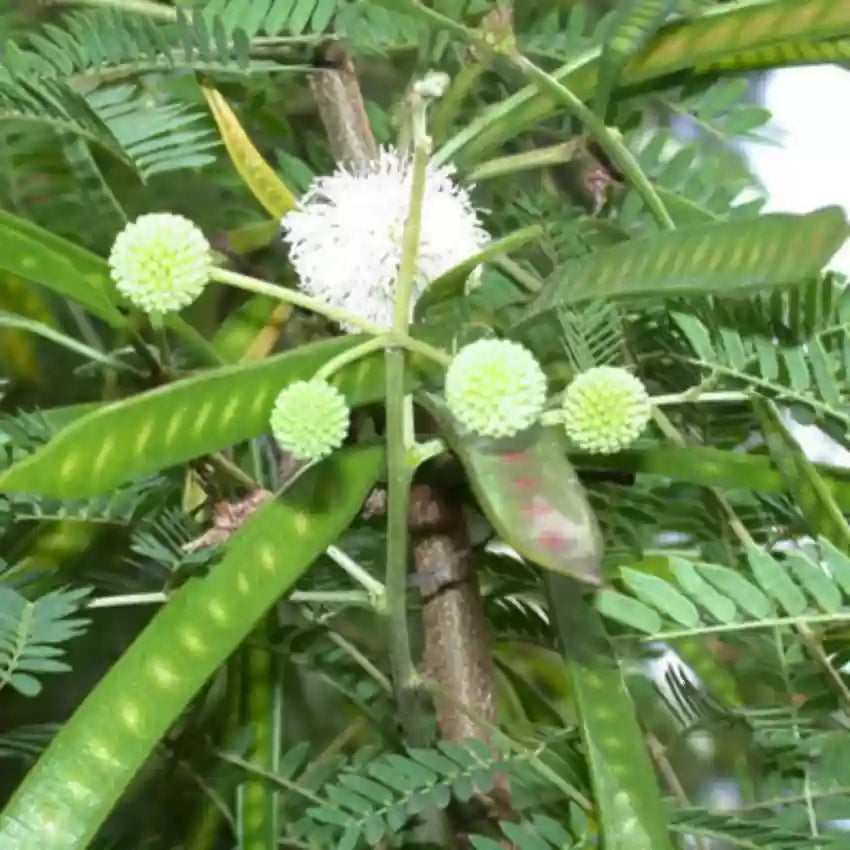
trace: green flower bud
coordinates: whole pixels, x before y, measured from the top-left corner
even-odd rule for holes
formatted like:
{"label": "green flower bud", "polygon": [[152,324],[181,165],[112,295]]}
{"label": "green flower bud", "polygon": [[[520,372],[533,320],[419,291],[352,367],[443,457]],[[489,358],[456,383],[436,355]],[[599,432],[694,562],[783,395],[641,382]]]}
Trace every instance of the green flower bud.
{"label": "green flower bud", "polygon": [[211,248],[200,229],[185,217],[168,213],[154,213],[141,216],[124,228],[114,242],[109,259],[112,276],[120,293],[136,306],[148,313],[163,313],[180,310],[196,299],[202,292],[209,278],[212,267]]}
{"label": "green flower bud", "polygon": [[448,406],[455,418],[469,430],[482,436],[497,438],[512,436],[534,425],[544,406],[546,395],[546,378],[534,355],[520,344],[506,340],[483,339],[466,346],[455,356],[448,368],[445,384],[445,393]]}
{"label": "green flower bud", "polygon": [[350,412],[345,398],[340,391],[323,380],[314,379],[310,381],[297,381],[284,388],[276,399],[270,419],[272,433],[282,449],[301,461],[317,461],[341,446],[348,432],[350,421]]}
{"label": "green flower bud", "polygon": [[646,390],[642,382],[623,368],[600,365],[577,376],[566,389],[563,399],[564,424],[568,436],[577,447],[591,453],[612,454],[624,449],[640,436],[648,423],[651,415],[651,404]]}

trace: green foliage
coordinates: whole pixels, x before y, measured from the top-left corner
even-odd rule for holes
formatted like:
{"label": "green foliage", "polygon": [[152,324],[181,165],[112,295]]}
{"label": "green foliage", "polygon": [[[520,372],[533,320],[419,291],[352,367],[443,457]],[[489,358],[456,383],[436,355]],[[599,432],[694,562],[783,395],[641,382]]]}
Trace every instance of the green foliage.
{"label": "green foliage", "polygon": [[[205,681],[243,639],[272,603],[350,522],[374,482],[384,455],[375,448],[349,451],[313,469],[280,498],[268,502],[234,537],[223,560],[204,578],[184,586],[135,641],[120,665],[101,681],[87,704],[90,710],[76,714],[73,722],[66,723],[42,758],[41,769],[65,787],[80,785],[97,804],[86,808],[85,818],[70,798],[53,813],[84,843],[93,836],[122,790],[148,756],[153,747]],[[38,773],[30,775],[31,785],[21,785],[0,819],[6,834],[22,829],[35,837],[45,826],[43,820],[28,821],[32,801],[40,796]],[[102,717],[121,717],[121,727],[104,736]],[[273,543],[281,533],[290,543],[285,550]],[[88,753],[88,758],[68,760],[66,752]],[[250,577],[245,570],[248,562],[258,566]],[[33,661],[28,669],[40,669]]]}
{"label": "green foliage", "polygon": [[0,586],[0,690],[7,684],[20,693],[30,697],[38,695],[42,688],[38,675],[65,672],[72,668],[62,660],[64,650],[61,645],[84,632],[90,621],[75,616],[88,593],[87,589],[51,591],[32,602],[11,588]]}
{"label": "green foliage", "polygon": [[[681,89],[651,98],[638,115],[626,117],[626,121],[638,123],[626,135],[629,146],[634,151],[641,166],[656,182],[678,226],[698,224],[716,217],[750,216],[760,208],[761,198],[742,203],[741,196],[753,195],[754,187],[748,164],[733,140],[754,140],[770,118],[768,111],[750,102],[748,96],[751,83],[747,79],[712,80],[698,81]],[[629,189],[617,216],[618,224],[627,227],[643,227],[647,217],[639,198],[633,189]]]}
{"label": "green foliage", "polygon": [[382,756],[359,768],[356,773],[346,772],[322,789],[328,800],[325,805],[308,808],[307,815],[318,823],[329,824],[343,831],[335,847],[354,847],[362,835],[372,847],[386,835],[395,833],[430,806],[445,808],[454,797],[467,802],[476,791],[486,793],[493,788],[498,773],[509,768],[509,763],[494,758],[494,753],[480,741],[471,740],[462,745],[443,741],[436,749],[412,749],[404,756],[397,754]]}
{"label": "green foliage", "polygon": [[780,402],[791,403],[802,419],[806,411],[831,430],[843,435],[850,424],[845,411],[846,397],[843,389],[848,374],[843,329],[846,324],[850,305],[843,282],[830,274],[789,291],[758,295],[746,300],[693,302],[671,314],[672,321],[686,342],[685,350],[671,352],[676,361],[696,368],[701,376],[722,375],[728,384],[755,390]]}
{"label": "green foliage", "polygon": [[623,69],[630,59],[640,53],[676,4],[673,0],[628,0],[617,8],[608,25],[599,62],[599,79],[596,97],[596,108],[598,113],[604,116],[612,89],[614,88]]}
{"label": "green foliage", "polygon": [[649,755],[642,743],[635,708],[609,644],[605,630],[597,613],[586,603],[574,581],[560,576],[548,578],[548,592],[555,628],[570,678],[602,831],[611,850],[672,848],[667,831],[666,818]]}
{"label": "green foliage", "polygon": [[54,130],[69,132],[95,143],[122,159],[126,157],[119,144],[98,114],[80,94],[61,83],[48,79],[13,83],[0,79],[0,115],[3,119],[43,125]]}
{"label": "green foliage", "polygon": [[595,605],[605,617],[644,634],[654,641],[675,637],[792,625],[845,621],[850,615],[846,599],[850,591],[850,561],[825,539],[819,543],[829,570],[804,551],[790,552],[780,561],[762,548],[752,547],[747,554],[750,574],[746,576],[736,569],[674,557],[669,558],[669,577],[650,574],[630,567],[623,567],[619,572],[623,590],[603,589],[597,592]]}
{"label": "green foliage", "polygon": [[[624,89],[648,84],[663,85],[665,78],[684,73],[700,76],[711,73],[731,57],[763,49],[771,50],[769,56],[780,65],[785,64],[777,44],[811,40],[823,45],[848,34],[847,11],[827,0],[774,0],[774,2],[754,4],[724,4],[722,10],[710,7],[684,24],[675,22],[662,29],[645,50],[628,64],[621,74],[619,82]],[[558,111],[551,98],[530,84],[479,117],[479,133],[455,141],[441,152],[468,162],[486,155],[520,131],[527,129]],[[553,74],[579,96],[590,96],[598,85],[600,46],[575,59],[569,52],[559,57],[562,64]],[[816,51],[810,49],[808,61],[819,62]],[[774,67],[766,61],[760,67]]]}
{"label": "green foliage", "polygon": [[[769,118],[741,71],[846,59],[850,22],[845,5],[827,0],[573,2],[542,0],[511,4],[518,57],[490,55],[479,24],[498,5],[484,0],[244,0],[111,4],[79,11],[0,1],[0,341],[0,602],[0,799],[0,845],[10,850],[138,848],[444,846],[452,829],[471,847],[664,849],[843,847],[850,785],[847,705],[850,474],[808,461],[786,429],[786,414],[821,427],[848,448],[848,314],[844,281],[822,269],[847,235],[846,217],[833,207],[804,216],[760,215],[764,196],[737,144],[765,132]],[[214,246],[217,265],[289,288],[297,284],[274,221],[332,160],[309,80],[319,48],[335,37],[349,46],[378,143],[407,139],[406,90],[429,67],[449,74],[449,90],[428,109],[438,162],[483,175],[472,194],[490,238],[485,249],[445,274],[415,306],[404,375],[419,409],[408,417],[400,384],[388,387],[382,354],[337,366],[361,340],[299,307],[213,285],[179,317],[142,317],[117,298],[105,258],[117,231],[141,213],[169,209],[194,220]],[[504,444],[462,434],[441,403],[442,361],[465,344],[489,336],[518,339],[538,356],[550,387],[545,425]],[[655,418],[627,451],[598,457],[571,451],[558,418],[562,391],[577,373],[603,364],[629,368],[658,400]],[[451,570],[474,566],[497,668],[496,722],[476,717],[483,740],[459,741],[435,729],[429,697],[441,694],[439,659],[420,657],[421,631],[438,627],[451,664],[465,664],[464,642],[481,639],[463,606],[477,584]],[[326,368],[354,410],[346,447],[316,468],[296,467],[269,436],[268,411],[282,386]],[[402,521],[408,472],[422,491],[445,488],[452,504],[413,531]],[[398,569],[437,541],[448,583],[432,596]],[[583,126],[556,106],[545,71],[590,105],[609,129]],[[274,189],[260,205],[229,145],[237,131]],[[715,781],[731,782],[740,798],[724,810],[706,795]],[[399,675],[404,629],[409,629],[416,675]],[[657,675],[659,642],[681,659]],[[432,613],[458,603],[448,627]],[[601,156],[622,143],[632,156]],[[393,508],[384,518],[384,476]],[[406,446],[392,436],[407,421]]]}
{"label": "green foliage", "polygon": [[15,274],[42,285],[78,303],[98,317],[116,325],[123,325],[124,319],[112,303],[114,288],[109,278],[106,264],[99,258],[63,239],[52,235],[22,218],[0,210],[0,229],[5,247],[0,262],[4,271]]}
{"label": "green foliage", "polygon": [[785,286],[809,278],[821,269],[847,237],[847,222],[839,208],[829,208],[804,216],[776,214],[762,216],[747,227],[738,222],[721,223],[680,229],[673,233],[633,240],[618,246],[597,252],[586,259],[576,261],[561,269],[523,315],[526,320],[559,305],[593,297],[637,297],[650,295],[699,294],[713,293],[734,295],[774,286]]}
{"label": "green foliage", "polygon": [[119,85],[97,90],[88,95],[88,100],[110,130],[144,179],[154,175],[177,170],[203,167],[215,161],[215,156],[210,152],[220,143],[205,116],[193,109],[177,104],[151,104],[150,97],[140,96],[133,85]]}
{"label": "green foliage", "polygon": [[[358,343],[357,337],[319,342],[276,357],[216,370],[104,407],[75,422],[41,450],[2,473],[0,485],[6,492],[31,492],[63,498],[101,493],[120,483],[178,464],[261,434],[265,430],[278,388],[292,381],[307,378],[332,357]],[[371,358],[338,373],[334,380],[353,407],[379,398],[383,366],[381,358]]]}

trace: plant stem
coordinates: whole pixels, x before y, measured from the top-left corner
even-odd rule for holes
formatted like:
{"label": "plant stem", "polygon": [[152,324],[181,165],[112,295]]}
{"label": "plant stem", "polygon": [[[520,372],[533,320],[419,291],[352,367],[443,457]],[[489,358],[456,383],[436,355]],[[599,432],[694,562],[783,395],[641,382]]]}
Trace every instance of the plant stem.
{"label": "plant stem", "polygon": [[488,39],[478,31],[469,28],[434,10],[427,7],[419,0],[401,0],[402,4],[415,14],[467,41],[480,50],[504,56],[542,91],[564,106],[569,113],[586,127],[602,149],[622,171],[664,229],[673,230],[675,226],[660,197],[630,151],[615,133],[610,130],[601,119],[561,82],[520,53],[513,44],[511,39]]}
{"label": "plant stem", "polygon": [[449,89],[434,112],[432,124],[432,130],[434,138],[441,139],[448,133],[463,102],[477,81],[485,70],[485,66],[478,62],[473,61],[463,67],[455,77]]}
{"label": "plant stem", "polygon": [[398,348],[386,349],[386,434],[388,482],[385,599],[390,666],[402,723],[406,729],[410,718],[410,689],[415,679],[415,670],[410,650],[407,617],[407,589],[408,551],[407,522],[410,495],[411,471],[408,465],[406,439],[405,352]]}
{"label": "plant stem", "polygon": [[233,765],[242,769],[246,774],[262,778],[274,787],[278,787],[290,792],[300,795],[315,805],[324,806],[327,802],[306,788],[278,773],[267,771],[238,756],[223,750],[217,749],[212,751],[215,757],[226,763]]}
{"label": "plant stem", "polygon": [[382,334],[383,329],[346,311],[332,307],[319,300],[290,289],[246,275],[217,267],[212,270],[211,279],[223,283],[251,292],[269,296],[295,305],[311,311],[341,324],[347,324],[374,335]]}
{"label": "plant stem", "polygon": [[315,380],[326,380],[342,368],[374,352],[385,348],[392,338],[389,334],[381,334],[346,351],[326,362],[315,374]]}
{"label": "plant stem", "polygon": [[395,345],[408,351],[414,353],[419,354],[445,367],[449,365],[452,359],[448,353],[425,342],[412,337],[405,333],[401,335],[394,332],[392,338]]}
{"label": "plant stem", "polygon": [[[416,673],[411,654],[407,621],[408,519],[412,473],[408,458],[408,427],[412,414],[412,403],[405,395],[406,356],[404,348],[395,347],[386,349],[386,435],[388,478],[386,592],[386,608],[390,663],[395,694],[405,737],[413,743],[420,743],[419,718],[415,691]],[[430,145],[425,126],[426,102],[415,84],[410,99],[414,151],[410,207],[402,235],[402,252],[397,283],[393,330],[397,340],[407,336],[413,287],[418,264],[422,207]]]}
{"label": "plant stem", "polygon": [[[345,365],[371,352],[384,348],[398,347],[419,354],[444,366],[451,362],[451,357],[440,349],[409,336],[407,330],[415,271],[414,265],[404,292],[398,291],[399,300],[404,299],[407,312],[403,325],[399,330],[397,323],[390,332],[356,316],[330,306],[316,299],[293,290],[255,278],[220,268],[213,269],[212,279],[255,293],[272,297],[312,311],[337,322],[359,327],[365,332],[374,335],[376,339],[368,341],[342,354],[327,364],[320,372],[325,377]],[[403,253],[399,275],[400,288],[403,277],[405,258]],[[417,234],[419,226],[420,211],[417,215]],[[420,189],[424,189],[424,171]]]}
{"label": "plant stem", "polygon": [[[288,601],[299,603],[338,604],[365,604],[372,607],[372,600],[377,594],[371,591],[366,592],[355,590],[348,591],[295,591],[287,597]],[[98,597],[90,600],[85,606],[86,610],[91,610],[165,604],[169,597],[166,592],[154,592]],[[382,595],[383,589],[380,583],[375,582]]]}
{"label": "plant stem", "polygon": [[[656,407],[684,404],[716,403],[733,402],[747,402],[747,393],[739,391],[728,391],[706,392],[700,395],[693,395],[690,389],[680,393],[674,393],[650,397],[650,402]],[[556,425],[563,422],[563,411],[558,409],[545,412],[540,419],[542,425]]]}
{"label": "plant stem", "polygon": [[612,132],[598,116],[564,85],[520,53],[507,53],[508,58],[543,91],[565,107],[569,113],[585,126],[601,148],[622,171],[626,178],[633,186],[663,228],[667,230],[675,230],[675,225],[659,195],[631,152],[616,133]]}
{"label": "plant stem", "polygon": [[165,324],[188,345],[210,365],[217,366],[224,365],[225,361],[207,339],[187,321],[177,314],[172,314],[167,317]]}
{"label": "plant stem", "polygon": [[477,166],[465,175],[464,179],[469,182],[476,183],[502,176],[514,174],[521,171],[563,164],[569,162],[579,153],[584,150],[584,141],[578,137],[556,145],[533,149],[526,152],[504,156],[492,159]]}
{"label": "plant stem", "polygon": [[88,610],[123,607],[127,607],[156,604],[157,605],[164,604],[168,599],[168,594],[161,592],[126,594],[94,598],[87,602],[85,606]]}
{"label": "plant stem", "polygon": [[739,391],[694,392],[700,388],[695,387],[678,393],[655,396],[650,399],[653,405],[659,406],[696,403],[744,402],[748,400],[748,393]]}
{"label": "plant stem", "polygon": [[[432,159],[435,164],[441,165],[454,159],[467,146],[498,124],[508,121],[513,113],[519,112],[536,94],[536,86],[527,86],[504,100],[496,103],[482,112],[440,147]],[[557,69],[553,75],[555,79],[566,78],[599,58],[600,48],[594,47],[579,54]]]}
{"label": "plant stem", "polygon": [[383,584],[376,579],[347,554],[336,546],[332,545],[327,548],[326,553],[331,559],[353,579],[364,588],[369,595],[378,598],[383,598],[385,591]]}
{"label": "plant stem", "polygon": [[220,451],[208,456],[211,463],[228,475],[236,482],[240,484],[250,491],[256,490],[259,486],[256,480],[243,470],[235,463],[228,458]]}
{"label": "plant stem", "polygon": [[115,9],[115,11],[139,14],[158,20],[172,22],[177,20],[176,10],[172,7],[152,0],[50,0],[50,5],[84,6]]}
{"label": "plant stem", "polygon": [[534,293],[538,293],[542,288],[543,284],[541,280],[533,274],[529,272],[515,261],[506,256],[495,257],[494,264],[499,268],[507,275],[529,292]]}
{"label": "plant stem", "polygon": [[402,253],[399,269],[394,316],[393,330],[398,334],[406,334],[410,318],[410,309],[413,290],[418,264],[423,199],[425,190],[427,165],[430,152],[430,141],[425,131],[425,109],[423,100],[414,94],[414,100],[412,113],[414,148],[410,211],[406,219],[402,236]]}

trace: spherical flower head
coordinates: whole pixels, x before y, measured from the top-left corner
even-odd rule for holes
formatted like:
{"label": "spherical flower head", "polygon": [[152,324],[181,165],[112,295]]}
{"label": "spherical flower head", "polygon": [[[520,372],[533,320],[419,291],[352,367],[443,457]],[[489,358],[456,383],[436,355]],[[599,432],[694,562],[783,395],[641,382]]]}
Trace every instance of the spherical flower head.
{"label": "spherical flower head", "polygon": [[535,423],[545,404],[546,392],[546,378],[539,364],[531,352],[516,342],[491,339],[483,339],[466,346],[455,356],[448,368],[445,383],[445,391],[448,407],[456,419],[469,430],[479,435],[494,438],[510,437],[528,428]]}
{"label": "spherical flower head", "polygon": [[[377,160],[359,169],[340,167],[333,174],[316,179],[300,201],[298,208],[282,218],[282,230],[302,291],[328,304],[386,329],[392,324],[396,286],[402,252],[402,234],[410,206],[413,162],[393,149],[382,149]],[[452,181],[453,168],[428,164],[422,210],[418,265],[412,301],[416,300],[431,281],[480,251],[488,240],[467,191]]]}
{"label": "spherical flower head", "polygon": [[567,434],[577,447],[591,453],[612,454],[623,450],[639,437],[648,423],[651,415],[651,404],[646,390],[642,382],[623,368],[606,366],[592,368],[576,377],[566,389],[563,399],[564,424]]}
{"label": "spherical flower head", "polygon": [[272,433],[280,447],[298,460],[305,461],[319,460],[341,446],[348,432],[350,420],[350,413],[346,400],[340,391],[323,380],[314,379],[309,381],[297,381],[284,388],[276,399],[270,419]]}
{"label": "spherical flower head", "polygon": [[200,229],[185,217],[169,213],[154,213],[141,216],[124,228],[114,242],[109,259],[112,276],[120,293],[136,306],[148,313],[164,313],[179,310],[191,303],[201,294],[209,278],[212,267],[211,248]]}

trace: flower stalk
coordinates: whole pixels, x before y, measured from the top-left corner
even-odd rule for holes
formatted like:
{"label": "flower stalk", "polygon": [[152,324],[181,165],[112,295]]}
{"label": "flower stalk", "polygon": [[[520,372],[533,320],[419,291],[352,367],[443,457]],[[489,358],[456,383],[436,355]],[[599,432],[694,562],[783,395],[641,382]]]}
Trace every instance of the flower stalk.
{"label": "flower stalk", "polygon": [[[388,644],[393,683],[402,722],[406,728],[406,737],[413,743],[420,743],[419,712],[416,708],[416,673],[410,649],[407,613],[407,584],[409,549],[408,518],[413,467],[408,461],[412,447],[412,401],[405,393],[406,352],[402,347],[386,348],[386,434],[388,481],[387,526],[387,554],[385,583]],[[427,101],[419,87],[414,85],[410,101],[410,111],[413,148],[413,168],[410,207],[402,235],[402,253],[397,284],[394,310],[393,331],[397,337],[406,336],[410,319],[411,303],[418,265],[422,210],[431,142],[425,126]]]}
{"label": "flower stalk", "polygon": [[627,147],[583,101],[562,83],[519,52],[508,26],[501,19],[493,31],[483,31],[470,28],[425,5],[419,0],[394,0],[422,18],[470,43],[479,50],[504,57],[540,90],[560,104],[586,128],[612,162],[617,165],[664,229],[673,230],[675,226],[660,196]]}
{"label": "flower stalk", "polygon": [[270,296],[314,312],[338,323],[347,324],[374,335],[382,334],[382,329],[370,322],[341,309],[333,307],[318,299],[290,289],[246,275],[218,267],[213,267],[211,274],[212,280],[239,288],[252,293]]}
{"label": "flower stalk", "polygon": [[475,183],[528,170],[566,164],[574,159],[585,150],[584,139],[574,138],[562,143],[538,148],[520,153],[503,156],[489,160],[473,168],[465,177],[466,181]]}

